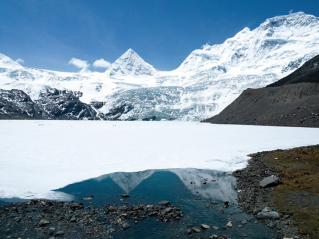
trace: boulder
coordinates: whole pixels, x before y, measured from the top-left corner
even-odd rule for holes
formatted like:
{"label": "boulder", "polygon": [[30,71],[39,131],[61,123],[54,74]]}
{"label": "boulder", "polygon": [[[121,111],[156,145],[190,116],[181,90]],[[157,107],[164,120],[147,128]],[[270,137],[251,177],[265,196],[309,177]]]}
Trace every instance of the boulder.
{"label": "boulder", "polygon": [[258,213],[257,216],[258,219],[279,219],[280,217],[280,215],[275,211],[266,211],[262,210],[264,211]]}
{"label": "boulder", "polygon": [[277,186],[278,185],[282,183],[278,177],[274,176],[270,176],[265,178],[261,181],[260,182],[260,186],[264,188],[267,187]]}

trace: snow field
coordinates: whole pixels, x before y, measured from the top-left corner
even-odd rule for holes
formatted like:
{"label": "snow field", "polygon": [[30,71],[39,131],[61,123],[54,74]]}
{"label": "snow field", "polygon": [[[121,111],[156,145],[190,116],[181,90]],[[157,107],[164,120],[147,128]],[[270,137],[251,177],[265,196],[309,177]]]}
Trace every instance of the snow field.
{"label": "snow field", "polygon": [[114,172],[135,172],[150,169],[192,168],[231,171],[244,167],[248,158],[246,154],[267,150],[282,149],[319,143],[319,129],[313,128],[272,127],[260,126],[217,125],[202,123],[170,121],[160,122],[146,122],[136,121],[132,122],[90,121],[0,121],[0,198],[33,198],[68,199],[68,195],[50,191],[72,183]]}

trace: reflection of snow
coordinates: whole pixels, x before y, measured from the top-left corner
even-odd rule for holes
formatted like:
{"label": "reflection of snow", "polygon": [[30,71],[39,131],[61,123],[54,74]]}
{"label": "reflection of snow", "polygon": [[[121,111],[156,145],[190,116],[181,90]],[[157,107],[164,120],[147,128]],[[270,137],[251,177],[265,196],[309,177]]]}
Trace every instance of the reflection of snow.
{"label": "reflection of snow", "polygon": [[[210,199],[225,201],[234,201],[237,195],[235,190],[233,189],[236,184],[234,178],[219,171],[188,168],[189,169],[168,169],[167,171],[171,172],[177,175],[186,187],[188,189],[195,195],[197,195],[203,198]],[[129,193],[138,185],[144,180],[152,176],[156,172],[163,170],[148,170],[140,172],[126,173],[122,172],[107,174],[94,179],[100,181],[109,177],[113,179],[113,181],[127,193]]]}
{"label": "reflection of snow", "polygon": [[124,172],[113,173],[95,178],[95,180],[96,180],[100,181],[109,177],[120,187],[127,193],[131,191],[144,180],[151,176],[155,171],[153,170],[149,170],[145,171],[130,173],[122,173]]}
{"label": "reflection of snow", "polygon": [[235,201],[237,194],[233,187],[236,185],[234,178],[223,173],[219,171],[206,170],[196,169],[171,169],[168,171],[175,173],[189,190],[195,195],[199,195],[199,196],[207,199],[211,199],[225,201]]}

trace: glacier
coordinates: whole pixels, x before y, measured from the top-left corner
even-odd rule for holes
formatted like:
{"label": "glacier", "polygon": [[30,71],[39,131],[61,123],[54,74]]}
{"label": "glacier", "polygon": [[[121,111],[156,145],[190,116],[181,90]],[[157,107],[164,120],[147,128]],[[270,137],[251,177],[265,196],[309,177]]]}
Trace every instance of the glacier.
{"label": "glacier", "polygon": [[117,119],[122,120],[139,120],[143,119],[156,120],[175,120],[196,121],[211,117],[221,111],[236,98],[244,90],[248,88],[260,88],[272,83],[289,74],[305,62],[319,53],[319,18],[301,12],[275,17],[268,19],[255,29],[251,30],[247,27],[221,44],[211,45],[206,44],[200,49],[194,50],[182,63],[177,69],[170,71],[160,71],[144,61],[137,53],[130,49],[115,61],[104,73],[92,72],[86,67],[77,73],[61,72],[24,67],[3,54],[0,54],[0,88],[6,90],[15,89],[24,90],[34,101],[49,88],[55,88],[61,90],[81,91],[83,95],[80,99],[83,103],[103,102],[103,107],[96,111],[100,114],[108,114],[113,110],[123,106],[127,109]]}

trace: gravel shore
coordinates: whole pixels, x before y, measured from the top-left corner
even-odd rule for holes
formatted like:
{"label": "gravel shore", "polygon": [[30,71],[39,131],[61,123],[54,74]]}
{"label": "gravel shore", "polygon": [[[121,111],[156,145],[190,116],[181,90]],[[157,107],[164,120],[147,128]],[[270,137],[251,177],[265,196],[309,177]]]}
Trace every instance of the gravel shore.
{"label": "gravel shore", "polygon": [[94,210],[93,206],[84,207],[82,203],[74,203],[70,204],[62,201],[34,200],[22,203],[0,206],[0,238],[86,238],[114,238],[111,236],[113,232],[125,230],[131,227],[130,222],[136,223],[149,217],[154,217],[154,220],[166,222],[171,220],[178,221],[183,215],[179,208],[172,206],[167,202],[160,202],[163,206],[125,204],[121,206],[109,205]]}
{"label": "gravel shore", "polygon": [[[237,186],[239,190],[238,199],[238,203],[241,208],[248,213],[253,214],[259,219],[263,221],[266,225],[282,235],[285,238],[319,238],[319,223],[317,219],[319,206],[318,187],[318,177],[319,169],[314,162],[319,163],[318,145],[284,150],[267,151],[249,155],[251,157],[246,168],[240,170],[234,171],[232,175],[237,178]],[[261,186],[261,182],[266,178],[271,179],[279,178],[277,183],[264,187]],[[307,220],[301,216],[307,213]]]}

